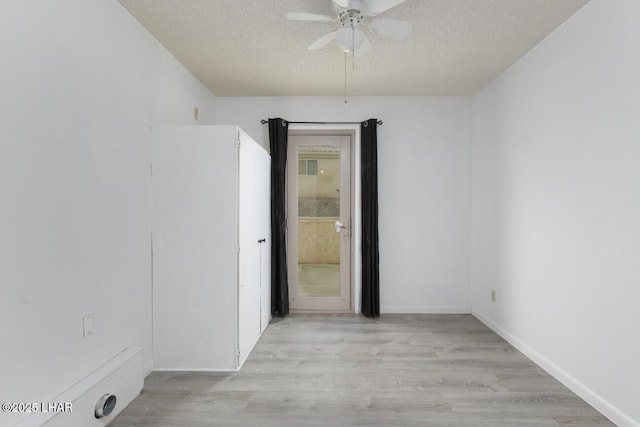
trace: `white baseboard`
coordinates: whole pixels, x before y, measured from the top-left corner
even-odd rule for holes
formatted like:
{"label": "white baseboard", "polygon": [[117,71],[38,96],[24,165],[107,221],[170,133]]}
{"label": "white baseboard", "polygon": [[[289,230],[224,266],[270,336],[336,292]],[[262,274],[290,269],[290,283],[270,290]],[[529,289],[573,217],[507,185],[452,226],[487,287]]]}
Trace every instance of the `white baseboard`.
{"label": "white baseboard", "polygon": [[381,306],[381,313],[388,314],[471,314],[471,306]]}
{"label": "white baseboard", "polygon": [[[120,353],[51,401],[55,403],[71,402],[71,411],[59,412],[38,412],[23,420],[18,426],[23,427],[35,426],[58,427],[97,427],[106,425],[133,400],[140,394],[144,384],[144,379],[142,363],[142,348],[129,348]],[[105,394],[115,395],[117,400],[116,407],[110,415],[97,420],[94,415],[95,406],[99,398]]]}
{"label": "white baseboard", "polygon": [[614,423],[620,427],[640,427],[640,425],[583,384],[551,361],[543,356],[528,345],[475,308],[470,313],[479,320],[539,366]]}

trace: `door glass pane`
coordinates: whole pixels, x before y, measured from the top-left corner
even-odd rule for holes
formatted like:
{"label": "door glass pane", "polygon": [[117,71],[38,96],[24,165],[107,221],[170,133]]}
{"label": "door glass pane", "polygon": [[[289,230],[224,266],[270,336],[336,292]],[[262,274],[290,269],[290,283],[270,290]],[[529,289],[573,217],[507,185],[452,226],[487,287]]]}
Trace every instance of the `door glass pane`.
{"label": "door glass pane", "polygon": [[298,152],[298,164],[306,164],[306,174],[298,173],[298,274],[297,289],[299,297],[340,297],[340,238],[342,234],[336,232],[336,223],[340,217],[340,146],[318,146],[300,146]]}

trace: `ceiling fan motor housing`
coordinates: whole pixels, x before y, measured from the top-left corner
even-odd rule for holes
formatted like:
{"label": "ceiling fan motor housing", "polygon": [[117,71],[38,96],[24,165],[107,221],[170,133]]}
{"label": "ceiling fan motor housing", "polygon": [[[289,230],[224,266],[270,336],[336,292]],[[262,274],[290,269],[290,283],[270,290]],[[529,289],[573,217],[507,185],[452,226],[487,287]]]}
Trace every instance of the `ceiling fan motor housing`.
{"label": "ceiling fan motor housing", "polygon": [[364,20],[365,16],[361,11],[353,9],[349,9],[339,13],[338,18],[341,23],[343,27],[349,26],[350,27],[354,27]]}

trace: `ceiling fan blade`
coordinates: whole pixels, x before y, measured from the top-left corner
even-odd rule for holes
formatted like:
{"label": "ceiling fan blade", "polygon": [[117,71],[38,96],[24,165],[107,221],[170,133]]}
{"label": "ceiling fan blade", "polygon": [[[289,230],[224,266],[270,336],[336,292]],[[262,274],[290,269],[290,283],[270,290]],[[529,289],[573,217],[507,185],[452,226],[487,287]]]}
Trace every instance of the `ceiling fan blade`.
{"label": "ceiling fan blade", "polygon": [[327,22],[335,21],[335,19],[329,16],[311,13],[297,12],[287,12],[287,20],[302,21]]}
{"label": "ceiling fan blade", "polygon": [[412,27],[411,23],[404,21],[391,19],[378,18],[371,20],[370,25],[371,30],[376,33],[379,34],[392,37],[398,39],[402,39],[407,37],[411,31]]}
{"label": "ceiling fan blade", "polygon": [[345,9],[349,8],[349,0],[333,0],[333,3],[337,6],[341,8]]}
{"label": "ceiling fan blade", "polygon": [[370,41],[365,35],[362,44],[356,49],[354,53],[357,57],[361,57],[366,55],[372,51],[372,47]]}
{"label": "ceiling fan blade", "polygon": [[388,10],[402,3],[407,0],[365,0],[365,10],[368,16],[375,16]]}
{"label": "ceiling fan blade", "polygon": [[328,33],[325,34],[308,47],[309,50],[317,50],[322,48],[328,44],[333,40],[334,40],[338,31],[337,30],[332,32]]}

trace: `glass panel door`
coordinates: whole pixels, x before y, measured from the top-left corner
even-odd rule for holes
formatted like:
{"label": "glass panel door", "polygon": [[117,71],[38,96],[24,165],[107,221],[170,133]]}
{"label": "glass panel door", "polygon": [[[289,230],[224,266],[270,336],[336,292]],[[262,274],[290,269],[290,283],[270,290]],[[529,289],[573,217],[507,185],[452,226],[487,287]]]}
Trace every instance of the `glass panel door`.
{"label": "glass panel door", "polygon": [[288,196],[288,256],[290,305],[293,310],[347,311],[350,306],[350,221],[350,136],[289,136],[289,164],[297,167],[289,167]]}

